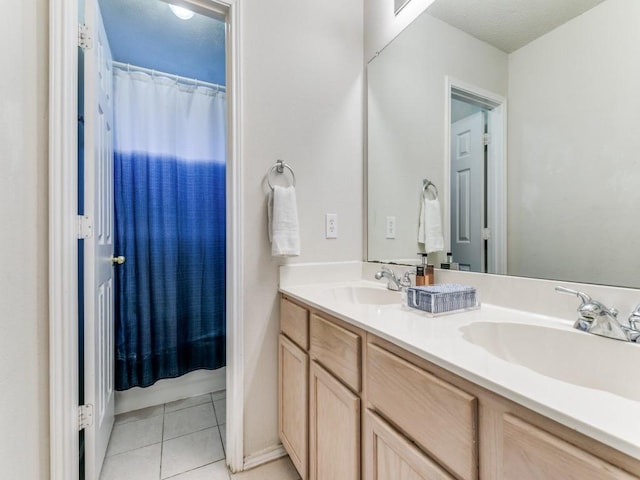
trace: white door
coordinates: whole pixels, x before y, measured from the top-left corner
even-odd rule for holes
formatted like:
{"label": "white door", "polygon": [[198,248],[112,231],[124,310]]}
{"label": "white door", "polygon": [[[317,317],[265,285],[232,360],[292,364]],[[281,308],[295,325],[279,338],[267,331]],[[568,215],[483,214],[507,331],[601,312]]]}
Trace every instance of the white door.
{"label": "white door", "polygon": [[487,111],[487,129],[490,140],[487,150],[487,170],[486,174],[487,182],[486,204],[487,226],[490,232],[490,237],[487,241],[487,273],[498,274],[507,274],[506,264],[507,256],[507,240],[506,236],[507,228],[506,205],[507,205],[505,180],[506,174],[506,154],[504,150],[505,136],[505,114],[506,108],[502,104],[492,109]]}
{"label": "white door", "polygon": [[484,271],[484,242],[482,238],[482,231],[484,224],[484,186],[485,170],[483,137],[484,131],[484,112],[478,112],[452,124],[450,139],[451,144],[451,251],[455,262],[459,263],[460,269],[480,272]]}
{"label": "white door", "polygon": [[113,122],[111,54],[98,6],[97,0],[85,0],[85,22],[91,38],[88,48],[84,48],[84,100],[85,146],[84,169],[85,213],[92,227],[92,236],[84,240],[84,315],[85,319],[84,332],[85,404],[93,405],[93,425],[85,429],[85,471],[87,480],[98,480],[114,421],[114,332],[113,233]]}

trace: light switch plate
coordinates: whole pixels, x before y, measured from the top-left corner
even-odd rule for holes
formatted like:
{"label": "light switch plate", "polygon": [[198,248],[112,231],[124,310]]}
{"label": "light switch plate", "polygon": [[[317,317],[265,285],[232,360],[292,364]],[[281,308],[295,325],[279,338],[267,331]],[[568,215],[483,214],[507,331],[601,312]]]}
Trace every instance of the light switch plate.
{"label": "light switch plate", "polygon": [[386,219],[385,227],[386,237],[388,239],[395,239],[396,237],[396,217],[394,216],[387,216]]}
{"label": "light switch plate", "polygon": [[336,238],[338,237],[338,227],[337,214],[333,214],[327,213],[325,216],[326,223],[325,224],[325,233],[327,239]]}

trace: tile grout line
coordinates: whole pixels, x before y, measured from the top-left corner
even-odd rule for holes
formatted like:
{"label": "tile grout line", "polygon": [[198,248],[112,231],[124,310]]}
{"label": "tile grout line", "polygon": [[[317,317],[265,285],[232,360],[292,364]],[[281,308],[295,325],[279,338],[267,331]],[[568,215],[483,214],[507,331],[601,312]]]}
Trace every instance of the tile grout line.
{"label": "tile grout line", "polygon": [[[218,421],[217,413],[216,412],[215,401],[218,401],[213,399],[213,393],[210,393],[213,410],[214,418],[216,422],[216,426],[222,449],[223,453],[223,457],[222,460],[224,463],[225,469],[226,467],[226,451],[222,437],[220,429],[220,425]],[[228,473],[226,477],[230,478]]]}
{"label": "tile grout line", "polygon": [[[225,420],[223,423],[220,423],[218,418],[216,406],[215,405],[215,401],[213,401],[212,400],[214,412],[216,423],[218,426],[222,424],[226,423],[226,417],[224,420]],[[226,406],[226,396],[224,399],[220,399],[216,400],[217,401],[224,400],[225,402],[225,408]]]}
{"label": "tile grout line", "polygon": [[180,438],[197,433],[202,432],[206,430],[214,429],[218,426],[216,425],[206,427],[198,429],[200,430],[195,430],[191,432],[182,434],[175,437],[169,438],[165,440],[163,438],[163,442],[167,441],[171,441]]}
{"label": "tile grout line", "polygon": [[166,406],[166,402],[163,406],[163,419],[162,423],[161,442],[160,458],[159,473],[159,480],[162,480],[162,464],[164,449],[164,434],[165,420]]}
{"label": "tile grout line", "polygon": [[212,465],[216,463],[225,461],[225,459],[224,458],[219,460],[208,463],[204,465],[199,466],[176,474],[161,480],[170,480],[186,473],[190,472]]}
{"label": "tile grout line", "polygon": [[225,444],[222,438],[222,434],[221,432],[220,425],[217,426],[218,432],[218,434],[221,442],[224,458],[226,461],[226,451]]}
{"label": "tile grout line", "polygon": [[[222,434],[220,427],[220,423],[218,417],[214,399],[213,398],[213,394],[211,394],[212,400],[212,401],[218,434],[221,444],[223,452],[223,459],[225,462],[225,468],[226,466],[226,451],[225,442],[223,441]],[[226,406],[226,394],[224,399],[225,403],[225,408]],[[230,476],[228,473],[228,477],[230,478]],[[223,399],[219,399],[217,400],[221,400]]]}
{"label": "tile grout line", "polygon": [[[208,402],[207,401],[203,401],[203,402],[178,408],[175,408],[177,409],[166,412],[167,413],[173,413],[179,411],[185,410],[186,409],[195,407],[199,406],[204,405]],[[214,401],[210,398],[209,402],[213,402]],[[211,394],[207,394],[207,395],[211,396]],[[175,402],[170,402],[173,403]],[[167,405],[166,403],[165,406]]]}
{"label": "tile grout line", "polygon": [[118,457],[125,454],[139,450],[153,446],[161,444],[163,442],[159,441],[161,442],[156,442],[146,445],[140,446],[121,452],[107,456],[105,456],[105,459],[110,458]]}
{"label": "tile grout line", "polygon": [[[225,445],[223,441],[219,422],[215,405],[215,401],[221,400],[222,399],[213,400],[213,392],[209,395],[211,395],[212,407],[213,405],[214,418],[216,422],[216,426],[222,449],[223,453],[223,458],[218,461],[222,461],[225,470],[227,466],[226,461],[226,450]],[[230,474],[227,469],[227,480],[230,480]],[[226,391],[224,400],[226,401]]]}

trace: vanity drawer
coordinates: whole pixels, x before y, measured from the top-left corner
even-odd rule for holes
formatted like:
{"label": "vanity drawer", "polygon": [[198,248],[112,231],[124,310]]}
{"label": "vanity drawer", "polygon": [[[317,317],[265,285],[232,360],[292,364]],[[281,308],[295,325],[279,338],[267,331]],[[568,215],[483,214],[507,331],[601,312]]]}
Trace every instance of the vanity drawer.
{"label": "vanity drawer", "polygon": [[368,344],[366,364],[367,399],[372,407],[400,429],[430,455],[460,479],[473,480],[478,479],[477,420],[477,398],[421,369],[399,357],[373,344]]}
{"label": "vanity drawer", "polygon": [[638,480],[636,477],[573,445],[512,415],[505,414],[503,420],[503,480],[536,480],[540,479],[561,480]]}
{"label": "vanity drawer", "polygon": [[284,334],[306,352],[309,348],[309,329],[308,325],[309,311],[306,309],[290,301],[282,296],[281,301],[280,330]]}
{"label": "vanity drawer", "polygon": [[310,356],[319,363],[355,392],[361,392],[361,336],[315,314],[312,314],[310,320]]}

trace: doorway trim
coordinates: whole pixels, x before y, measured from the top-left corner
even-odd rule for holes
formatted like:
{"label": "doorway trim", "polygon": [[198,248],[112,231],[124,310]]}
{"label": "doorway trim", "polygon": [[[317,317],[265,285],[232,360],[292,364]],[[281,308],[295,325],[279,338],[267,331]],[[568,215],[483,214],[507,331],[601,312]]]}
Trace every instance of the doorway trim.
{"label": "doorway trim", "polygon": [[[493,144],[499,147],[489,150],[489,165],[487,201],[490,213],[488,225],[490,229],[492,241],[488,244],[490,257],[488,263],[490,273],[507,274],[507,137],[507,99],[502,96],[449,76],[445,76],[444,163],[444,185],[450,185],[451,179],[451,99],[454,91],[467,93],[488,107],[500,111],[492,120],[502,127],[496,132]],[[447,251],[451,251],[451,229],[450,212],[451,204],[450,195],[445,195],[443,206],[444,214],[443,225]]]}
{"label": "doorway trim", "polygon": [[[76,1],[51,0],[49,10],[49,304],[49,352],[50,478],[54,480],[78,480],[79,451],[78,428],[78,367],[77,248],[78,230],[77,207],[77,167],[78,5]],[[244,356],[243,257],[242,244],[243,232],[242,183],[243,179],[241,113],[241,0],[184,0],[175,2],[226,13],[227,33],[227,108],[228,112],[227,189],[226,347],[227,351],[227,463],[232,471],[242,471],[244,458]]]}

